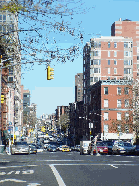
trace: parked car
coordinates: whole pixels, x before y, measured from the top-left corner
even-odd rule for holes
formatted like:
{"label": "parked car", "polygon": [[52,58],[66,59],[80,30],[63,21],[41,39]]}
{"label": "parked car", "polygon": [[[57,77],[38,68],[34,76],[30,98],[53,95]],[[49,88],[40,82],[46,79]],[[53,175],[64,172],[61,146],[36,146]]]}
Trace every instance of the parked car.
{"label": "parked car", "polygon": [[116,143],[115,143],[112,149],[113,152],[111,153],[116,154],[134,154],[135,150],[135,145],[134,147],[131,143],[127,142],[122,142],[124,141]]}
{"label": "parked car", "polygon": [[49,145],[48,143],[46,144],[44,144],[44,149],[47,149]]}
{"label": "parked car", "polygon": [[113,141],[103,141],[104,144],[108,146],[108,154],[112,154],[112,150],[114,143]]}
{"label": "parked car", "polygon": [[139,145],[135,145],[135,148],[134,155],[139,156]]}
{"label": "parked car", "polygon": [[[100,154],[108,154],[108,146],[102,141],[98,141],[96,142],[97,152]],[[93,154],[96,154],[96,150],[94,145],[95,144],[91,143],[90,142],[88,150],[88,154],[90,154],[93,149]]]}
{"label": "parked car", "polygon": [[35,145],[30,144],[29,146],[30,150],[30,154],[36,154],[37,153],[37,149]]}
{"label": "parked car", "polygon": [[76,151],[79,151],[80,153],[80,145],[76,145]]}
{"label": "parked car", "polygon": [[63,145],[62,148],[62,152],[69,152],[70,150],[68,146],[67,145]]}
{"label": "parked car", "polygon": [[30,154],[29,144],[28,146],[27,142],[23,141],[19,141],[21,142],[15,142],[11,147],[11,152],[12,156],[14,154]]}

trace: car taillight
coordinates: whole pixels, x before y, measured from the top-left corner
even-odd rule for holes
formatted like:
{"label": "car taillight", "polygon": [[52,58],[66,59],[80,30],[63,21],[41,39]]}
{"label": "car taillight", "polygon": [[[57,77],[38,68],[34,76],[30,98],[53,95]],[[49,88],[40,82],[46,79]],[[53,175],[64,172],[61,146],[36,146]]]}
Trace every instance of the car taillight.
{"label": "car taillight", "polygon": [[104,150],[108,150],[107,146],[106,148],[105,146]]}

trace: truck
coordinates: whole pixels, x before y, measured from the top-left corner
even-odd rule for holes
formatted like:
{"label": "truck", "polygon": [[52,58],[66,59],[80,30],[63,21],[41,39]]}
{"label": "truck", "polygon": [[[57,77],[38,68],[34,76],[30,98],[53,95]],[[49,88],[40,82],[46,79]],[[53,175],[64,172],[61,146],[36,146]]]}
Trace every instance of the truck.
{"label": "truck", "polygon": [[87,140],[83,141],[80,141],[80,155],[86,154],[90,154],[88,152],[88,147],[91,142],[89,139],[89,141]]}

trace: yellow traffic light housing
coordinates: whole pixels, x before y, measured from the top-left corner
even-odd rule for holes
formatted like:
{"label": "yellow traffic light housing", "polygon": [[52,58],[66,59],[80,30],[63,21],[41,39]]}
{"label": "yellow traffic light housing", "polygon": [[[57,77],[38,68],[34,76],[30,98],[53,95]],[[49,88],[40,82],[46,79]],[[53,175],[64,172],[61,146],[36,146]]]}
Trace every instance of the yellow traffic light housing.
{"label": "yellow traffic light housing", "polygon": [[4,95],[1,95],[1,103],[4,103]]}
{"label": "yellow traffic light housing", "polygon": [[49,80],[54,79],[53,74],[54,76],[54,71],[53,73],[54,69],[49,66],[48,65],[47,72],[47,80]]}

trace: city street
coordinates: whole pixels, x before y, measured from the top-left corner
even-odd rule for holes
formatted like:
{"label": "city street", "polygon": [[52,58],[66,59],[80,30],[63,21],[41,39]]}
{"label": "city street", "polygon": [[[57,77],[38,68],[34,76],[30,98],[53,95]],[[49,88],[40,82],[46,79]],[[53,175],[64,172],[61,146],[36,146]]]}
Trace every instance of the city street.
{"label": "city street", "polygon": [[87,186],[91,185],[100,186],[139,186],[139,156],[102,155],[100,156],[82,155],[78,152],[74,151],[70,152],[62,152],[58,151],[54,152],[43,151],[45,152],[35,154],[27,155],[10,155],[0,154],[0,185],[5,186],[10,186],[14,185],[27,186],[39,185],[44,186],[48,185],[49,186],[82,186]]}

